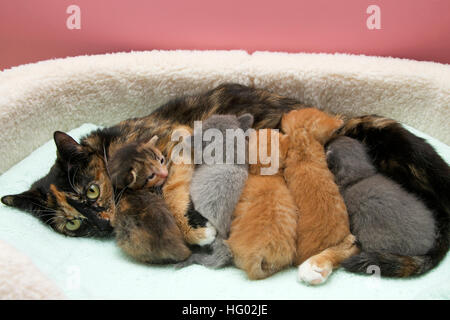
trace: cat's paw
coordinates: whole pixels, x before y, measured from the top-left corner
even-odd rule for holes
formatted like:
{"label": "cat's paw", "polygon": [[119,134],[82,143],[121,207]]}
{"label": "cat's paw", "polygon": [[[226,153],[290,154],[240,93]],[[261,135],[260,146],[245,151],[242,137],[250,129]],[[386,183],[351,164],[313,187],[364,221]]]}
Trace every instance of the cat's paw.
{"label": "cat's paw", "polygon": [[317,285],[322,283],[326,281],[329,276],[332,272],[332,266],[329,264],[325,264],[322,266],[317,265],[313,258],[309,258],[309,259],[305,261],[299,266],[298,271],[298,280],[306,283],[312,285]]}
{"label": "cat's paw", "polygon": [[217,230],[213,227],[211,223],[207,222],[205,227],[203,228],[204,236],[199,240],[197,244],[201,246],[203,246],[211,244],[215,239],[217,234]]}

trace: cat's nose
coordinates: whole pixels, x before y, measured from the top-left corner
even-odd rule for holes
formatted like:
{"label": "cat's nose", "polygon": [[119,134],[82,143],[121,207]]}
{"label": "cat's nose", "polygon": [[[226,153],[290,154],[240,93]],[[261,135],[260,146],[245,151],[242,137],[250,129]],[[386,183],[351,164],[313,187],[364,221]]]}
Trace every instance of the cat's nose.
{"label": "cat's nose", "polygon": [[166,178],[168,176],[168,172],[167,169],[162,169],[157,175],[162,178]]}

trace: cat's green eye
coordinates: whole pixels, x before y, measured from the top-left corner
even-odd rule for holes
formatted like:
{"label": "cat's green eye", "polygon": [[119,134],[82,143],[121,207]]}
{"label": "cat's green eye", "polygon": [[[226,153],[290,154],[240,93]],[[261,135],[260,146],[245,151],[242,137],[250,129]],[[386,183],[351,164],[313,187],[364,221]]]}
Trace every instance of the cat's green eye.
{"label": "cat's green eye", "polygon": [[94,200],[98,198],[100,194],[100,189],[98,185],[96,184],[91,184],[86,191],[86,197],[91,200]]}
{"label": "cat's green eye", "polygon": [[79,229],[81,225],[81,220],[77,219],[71,219],[73,220],[68,220],[66,223],[65,228],[70,231],[75,231]]}

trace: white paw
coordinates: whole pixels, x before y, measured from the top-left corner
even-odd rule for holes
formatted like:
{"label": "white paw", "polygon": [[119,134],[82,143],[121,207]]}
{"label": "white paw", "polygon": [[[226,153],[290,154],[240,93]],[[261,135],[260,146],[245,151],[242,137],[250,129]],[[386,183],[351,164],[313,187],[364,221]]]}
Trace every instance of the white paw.
{"label": "white paw", "polygon": [[317,285],[325,282],[332,271],[332,267],[327,267],[321,268],[314,264],[311,258],[301,264],[298,269],[298,280],[306,283],[312,285]]}
{"label": "white paw", "polygon": [[201,246],[212,244],[211,243],[215,240],[217,232],[215,228],[208,222],[206,223],[205,232],[205,237],[197,243]]}

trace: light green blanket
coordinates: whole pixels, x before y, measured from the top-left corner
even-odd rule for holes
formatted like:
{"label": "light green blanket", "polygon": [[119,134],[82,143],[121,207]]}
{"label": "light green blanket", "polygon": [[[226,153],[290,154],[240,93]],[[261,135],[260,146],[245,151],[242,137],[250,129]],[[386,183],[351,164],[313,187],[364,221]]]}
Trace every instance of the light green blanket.
{"label": "light green blanket", "polygon": [[[100,240],[85,238],[69,238],[56,233],[30,215],[15,209],[0,205],[0,239],[7,242],[29,256],[40,269],[61,288],[68,298],[82,299],[448,299],[450,295],[450,255],[436,268],[422,277],[402,280],[392,279],[380,279],[375,276],[364,276],[352,274],[342,270],[335,271],[325,284],[318,287],[309,287],[296,281],[296,268],[281,272],[265,280],[255,281],[248,280],[243,272],[233,267],[217,270],[212,270],[195,265],[177,271],[171,266],[152,266],[139,264],[131,260],[116,247],[113,240]],[[46,174],[54,161],[56,150],[52,140],[36,150],[25,159],[0,176],[0,196],[24,191],[38,178]],[[411,129],[415,133],[428,139],[445,160],[450,163],[450,147],[430,137]],[[78,137],[89,132],[97,126],[86,124],[70,132],[71,136]]]}

